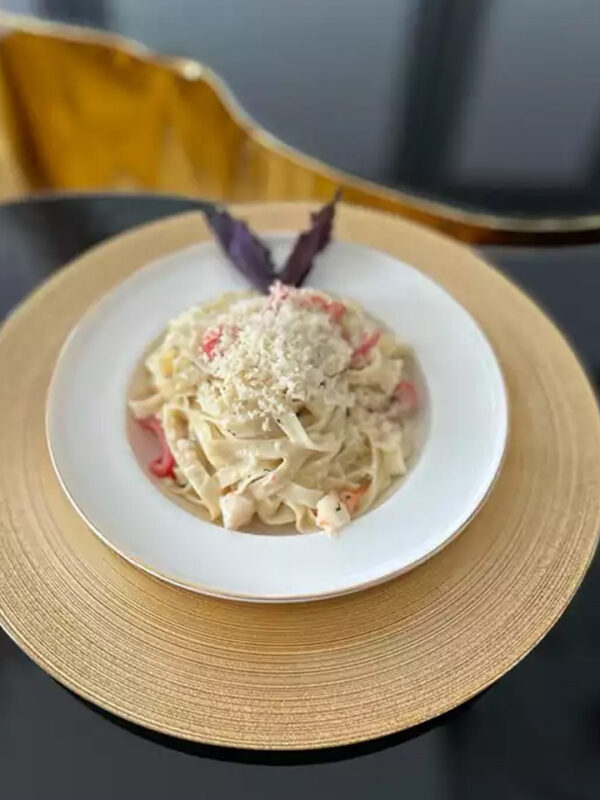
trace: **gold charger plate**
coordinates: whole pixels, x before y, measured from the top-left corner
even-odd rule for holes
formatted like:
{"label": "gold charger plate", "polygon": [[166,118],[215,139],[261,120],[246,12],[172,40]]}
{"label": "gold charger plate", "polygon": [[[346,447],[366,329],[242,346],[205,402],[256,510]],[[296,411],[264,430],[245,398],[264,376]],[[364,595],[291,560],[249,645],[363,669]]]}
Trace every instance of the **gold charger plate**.
{"label": "gold charger plate", "polygon": [[[380,248],[422,269],[448,289],[484,327],[502,363],[511,402],[511,434],[504,467],[483,510],[459,537],[427,563],[390,582],[356,594],[325,601],[293,605],[253,605],[199,596],[149,577],[108,549],[84,524],[59,487],[46,449],[44,425],[46,388],[60,347],[71,327],[97,298],[147,261],[208,236],[200,214],[188,214],[140,228],[93,249],[49,280],[11,316],[0,334],[0,452],[0,622],[12,639],[46,671],[83,697],[124,718],[162,732],[202,742],[250,748],[314,748],[355,742],[412,726],[456,706],[495,681],[535,645],[562,613],[583,577],[595,549],[600,521],[600,418],[592,390],[578,362],[557,329],[524,294],[467,248],[406,221],[347,206],[340,208],[336,236]],[[257,229],[299,229],[305,225],[309,206],[295,203],[238,207]]]}

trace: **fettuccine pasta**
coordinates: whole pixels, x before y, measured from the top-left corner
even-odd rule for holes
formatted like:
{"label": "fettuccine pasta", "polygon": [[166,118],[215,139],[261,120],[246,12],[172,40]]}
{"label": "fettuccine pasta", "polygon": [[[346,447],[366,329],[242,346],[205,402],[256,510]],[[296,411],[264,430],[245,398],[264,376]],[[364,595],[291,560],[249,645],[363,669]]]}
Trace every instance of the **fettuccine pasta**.
{"label": "fettuccine pasta", "polygon": [[208,304],[192,308],[174,320],[144,363],[150,388],[145,396],[130,401],[130,410],[143,426],[157,434],[162,454],[149,466],[153,474],[165,481],[167,489],[203,507],[211,519],[231,528],[244,528],[255,516],[268,525],[294,524],[300,533],[316,529],[334,532],[374,504],[395,478],[406,472],[405,422],[417,408],[417,388],[406,377],[406,361],[411,352],[390,333],[374,323],[355,302],[343,302],[311,289],[295,289],[275,283],[268,296],[251,293],[229,293]]}

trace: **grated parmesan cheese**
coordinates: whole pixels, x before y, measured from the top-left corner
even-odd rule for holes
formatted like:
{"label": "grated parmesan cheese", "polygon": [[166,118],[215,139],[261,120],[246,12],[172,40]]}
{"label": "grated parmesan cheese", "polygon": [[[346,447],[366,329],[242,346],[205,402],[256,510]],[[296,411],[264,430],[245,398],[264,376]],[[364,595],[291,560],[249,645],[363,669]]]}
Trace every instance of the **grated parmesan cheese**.
{"label": "grated parmesan cheese", "polygon": [[276,417],[317,401],[340,407],[350,408],[354,401],[346,372],[352,357],[352,346],[345,340],[341,326],[332,320],[325,307],[311,302],[315,292],[289,289],[285,292],[275,291],[268,297],[254,297],[237,301],[226,312],[216,317],[213,329],[220,331],[219,342],[200,355],[203,370],[219,380],[199,384],[198,393],[214,395],[203,399],[225,404],[233,416],[251,418],[269,416]]}

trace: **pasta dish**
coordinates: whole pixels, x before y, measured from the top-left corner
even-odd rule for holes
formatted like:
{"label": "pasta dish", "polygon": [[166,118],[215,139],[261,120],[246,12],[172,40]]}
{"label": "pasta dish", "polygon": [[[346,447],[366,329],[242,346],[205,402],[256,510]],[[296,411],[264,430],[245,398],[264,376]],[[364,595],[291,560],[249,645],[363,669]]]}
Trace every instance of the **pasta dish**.
{"label": "pasta dish", "polygon": [[233,530],[247,526],[255,516],[266,525],[294,524],[301,533],[319,528],[332,533],[372,506],[398,476],[404,475],[410,446],[405,429],[418,404],[417,390],[410,376],[410,350],[365,314],[356,302],[338,300],[315,289],[298,289],[275,282],[266,296],[251,292],[228,293],[207,304],[191,308],[172,321],[156,347],[144,360],[148,391],[128,404],[135,418],[157,436],[161,453],[148,467],[154,476],[163,479],[166,489],[202,507],[212,519]]}

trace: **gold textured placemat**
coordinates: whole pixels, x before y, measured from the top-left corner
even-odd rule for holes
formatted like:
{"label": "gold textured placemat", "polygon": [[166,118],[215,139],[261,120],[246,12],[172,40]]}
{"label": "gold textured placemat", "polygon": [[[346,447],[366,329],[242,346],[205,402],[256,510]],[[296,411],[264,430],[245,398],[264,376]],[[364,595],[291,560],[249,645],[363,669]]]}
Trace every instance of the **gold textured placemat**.
{"label": "gold textured placemat", "polygon": [[[482,324],[498,354],[507,380],[511,406],[511,436],[503,470],[485,508],[458,538],[428,562],[392,582],[343,598],[296,605],[255,605],[202,597],[166,584],[134,568],[101,543],[77,515],[61,491],[49,461],[44,432],[45,395],[50,375],[64,337],[93,301],[147,261],[208,236],[200,214],[188,214],[140,228],[93,249],[46,283],[10,317],[0,336],[0,622],[12,638],[45,670],[82,696],[123,717],[156,730],[199,741],[251,748],[310,748],[354,742],[408,727],[450,709],[496,680],[534,646],[564,610],[591,560],[600,523],[600,420],[593,393],[580,366],[559,332],[525,295],[466,248],[402,220],[351,207],[341,207],[336,236],[374,246],[414,264],[443,284]],[[301,203],[239,207],[257,229],[298,229],[306,225],[309,207]]]}

